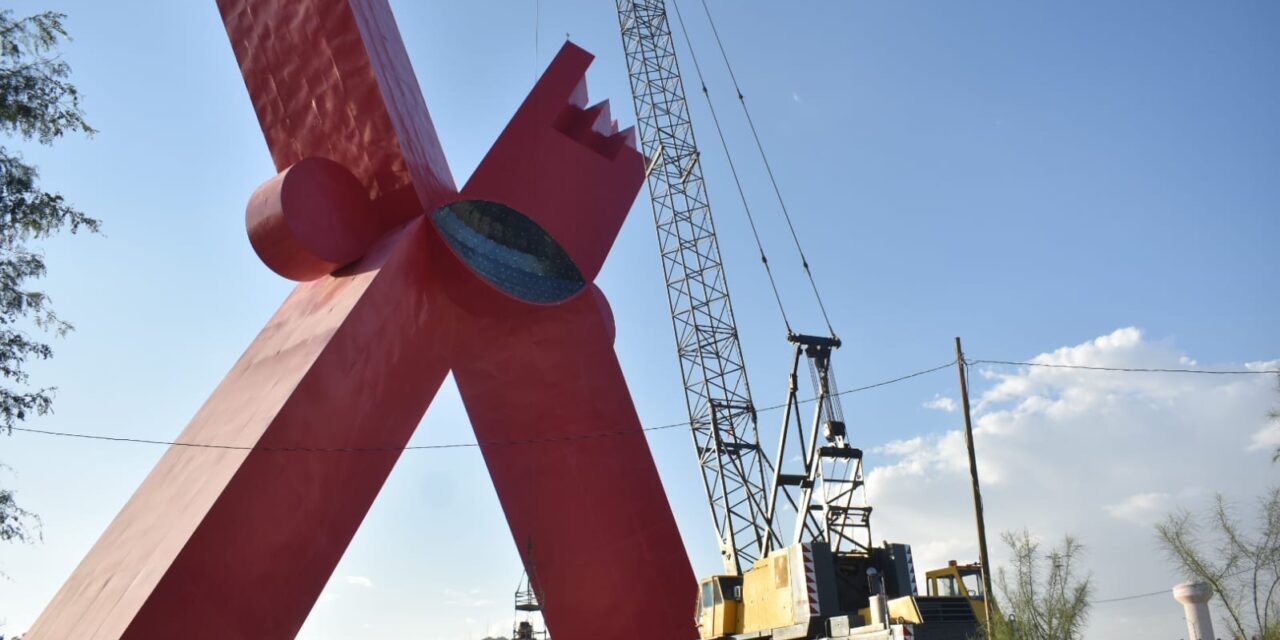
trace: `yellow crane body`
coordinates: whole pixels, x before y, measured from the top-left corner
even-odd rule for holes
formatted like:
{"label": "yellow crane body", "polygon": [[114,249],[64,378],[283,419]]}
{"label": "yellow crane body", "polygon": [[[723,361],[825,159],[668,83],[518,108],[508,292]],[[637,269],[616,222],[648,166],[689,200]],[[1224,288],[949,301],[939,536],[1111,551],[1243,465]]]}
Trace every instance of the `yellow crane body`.
{"label": "yellow crane body", "polygon": [[977,564],[959,564],[953,560],[945,567],[926,572],[927,593],[932,597],[962,597],[969,603],[974,615],[980,623],[986,624],[985,594],[981,575],[981,566]]}
{"label": "yellow crane body", "polygon": [[802,543],[774,551],[758,561],[740,577],[722,575],[705,578],[700,585],[698,612],[700,638],[706,640],[744,634],[771,633],[761,636],[782,640],[786,638],[806,638],[821,625],[824,616],[834,605],[835,583],[831,550],[825,543]]}

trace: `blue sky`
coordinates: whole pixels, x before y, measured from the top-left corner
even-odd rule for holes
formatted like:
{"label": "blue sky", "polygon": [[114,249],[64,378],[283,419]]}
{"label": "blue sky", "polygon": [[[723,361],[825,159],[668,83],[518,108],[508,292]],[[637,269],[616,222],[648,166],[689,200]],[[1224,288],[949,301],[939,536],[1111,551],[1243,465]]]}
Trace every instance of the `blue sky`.
{"label": "blue sky", "polygon": [[[1067,3],[731,2],[710,2],[844,347],[836,364],[846,388],[947,362],[956,334],[974,357],[1156,366],[1262,367],[1280,357],[1277,243],[1280,195],[1280,5],[1261,1],[1220,4],[1167,0]],[[75,41],[64,50],[98,136],[45,148],[16,145],[41,168],[44,182],[105,223],[103,237],[62,237],[43,244],[52,270],[43,285],[78,331],[55,343],[56,358],[31,368],[38,382],[59,387],[56,413],[29,423],[38,428],[160,439],[174,438],[290,289],[255,257],[243,229],[247,195],[274,172],[213,3],[13,2],[18,15],[49,7],[66,11]],[[1177,582],[1154,548],[1151,518],[1224,490],[1243,506],[1275,478],[1263,412],[1276,401],[1272,381],[1098,377],[992,369],[976,376],[981,446],[991,453],[988,508],[995,530],[1028,527],[1048,539],[1075,532],[1088,545],[1099,598],[1145,593]],[[396,468],[303,631],[304,638],[477,638],[508,625],[519,564],[477,451],[408,452]],[[624,125],[633,120],[613,3],[545,0],[535,39],[534,1],[393,2],[401,31],[456,178],[463,183],[566,34],[599,57],[588,76],[593,98],[611,98]],[[19,632],[30,623],[159,457],[159,447],[72,441],[17,433],[3,440],[4,482],[45,519],[44,543],[0,548],[1,633]],[[963,477],[953,469],[956,416],[935,399],[956,395],[954,373],[940,373],[845,400],[854,439],[869,452],[870,483],[881,535],[916,544],[919,564],[973,555]],[[643,421],[660,425],[683,419],[679,380],[647,195],[642,193],[599,280],[618,318],[617,348]],[[696,93],[691,102],[757,404],[776,404],[783,397],[789,352],[703,101]],[[820,324],[697,3],[684,1],[684,13],[798,329],[819,331]],[[673,429],[649,438],[698,573],[718,570],[718,559],[688,437]],[[1155,597],[1095,610],[1095,635],[1166,639],[1182,632],[1180,610],[1171,598]],[[415,437],[415,445],[472,440],[456,393],[448,382]]]}

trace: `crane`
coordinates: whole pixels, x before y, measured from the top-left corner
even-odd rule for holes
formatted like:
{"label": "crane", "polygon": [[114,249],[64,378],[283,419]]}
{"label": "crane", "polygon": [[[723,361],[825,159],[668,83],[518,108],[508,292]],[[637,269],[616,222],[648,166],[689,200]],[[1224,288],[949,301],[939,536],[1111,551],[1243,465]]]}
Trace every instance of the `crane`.
{"label": "crane", "polygon": [[[646,170],[692,433],[709,503],[712,507],[726,572],[734,576],[786,541],[827,541],[869,551],[869,507],[853,504],[862,485],[861,452],[849,445],[831,363],[831,352],[841,345],[839,338],[787,332],[794,349],[785,414],[774,464],[761,448],[756,408],[752,400],[724,268],[664,0],[617,0],[620,25],[636,112],[639,147],[648,160]],[[805,441],[801,424],[798,372],[802,358],[808,362],[816,398],[816,410]],[[794,434],[800,452],[795,470],[784,469],[789,434]],[[780,507],[788,507],[796,514],[793,535],[783,537]]]}
{"label": "crane", "polygon": [[[640,151],[647,158],[646,178],[652,205],[689,420],[705,491],[713,516],[725,573],[700,581],[698,612],[701,638],[901,638],[904,628],[891,629],[890,616],[922,623],[927,617],[958,616],[928,627],[926,638],[961,638],[977,629],[971,604],[960,599],[918,598],[909,546],[886,543],[881,549],[871,546],[870,507],[866,502],[861,450],[851,445],[831,364],[832,352],[842,345],[838,337],[793,333],[771,272],[770,278],[793,351],[785,410],[773,463],[761,447],[757,410],[752,398],[728,285],[664,0],[615,0],[633,98]],[[798,378],[802,360],[807,362],[814,394],[812,419],[804,425]],[[783,514],[789,510],[793,520],[790,535],[784,536]],[[806,273],[810,269],[791,227]],[[768,273],[769,263],[760,244],[761,259]],[[722,143],[725,138],[710,106]],[[788,456],[788,442],[799,450]],[[821,299],[809,273],[820,308]]]}

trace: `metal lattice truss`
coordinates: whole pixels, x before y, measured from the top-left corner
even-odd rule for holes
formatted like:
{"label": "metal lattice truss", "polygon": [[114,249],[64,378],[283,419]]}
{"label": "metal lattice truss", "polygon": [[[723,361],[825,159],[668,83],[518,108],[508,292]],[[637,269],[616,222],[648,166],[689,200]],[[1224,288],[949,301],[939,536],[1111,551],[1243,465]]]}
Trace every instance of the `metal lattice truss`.
{"label": "metal lattice truss", "polygon": [[766,522],[766,473],[772,474],[771,466],[760,450],[757,424],[722,262],[668,20],[664,0],[616,0],[637,118],[640,149],[648,159],[647,175],[692,432],[708,498],[711,502],[726,571],[737,575],[761,557],[761,550],[777,540]]}
{"label": "metal lattice truss", "polygon": [[[795,345],[789,392],[776,457],[778,464],[774,472],[766,518],[769,528],[780,528],[782,509],[790,509],[795,519],[792,543],[821,541],[829,543],[833,552],[848,554],[869,554],[871,545],[870,518],[872,509],[866,502],[861,450],[850,445],[831,363],[832,350],[841,346],[838,339],[793,334],[789,338]],[[797,377],[802,356],[808,363],[815,396],[813,417],[807,430],[803,428]],[[793,436],[800,453],[792,456],[792,464],[787,464],[787,443]]]}

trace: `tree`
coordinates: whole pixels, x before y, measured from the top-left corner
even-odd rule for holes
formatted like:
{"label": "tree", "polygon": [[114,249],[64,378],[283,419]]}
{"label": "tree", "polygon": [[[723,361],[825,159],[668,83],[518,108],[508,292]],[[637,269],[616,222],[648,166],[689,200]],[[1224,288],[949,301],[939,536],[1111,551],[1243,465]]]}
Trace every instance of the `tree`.
{"label": "tree", "polygon": [[999,611],[989,625],[989,638],[996,640],[1074,640],[1081,637],[1088,617],[1092,588],[1090,576],[1079,578],[1077,565],[1084,547],[1071,536],[1065,536],[1062,545],[1042,553],[1040,544],[1027,530],[1019,532],[1006,532],[1001,535],[1012,555],[1012,567],[997,569],[996,587],[1000,594]]}
{"label": "tree", "polygon": [[[47,413],[52,407],[54,387],[32,387],[25,367],[31,359],[47,359],[53,355],[50,347],[32,336],[33,329],[61,336],[73,327],[55,314],[48,296],[30,286],[47,272],[43,254],[29,245],[64,230],[97,232],[101,223],[68,204],[62,196],[39,187],[37,168],[25,162],[20,154],[0,144],[0,430],[10,434],[15,424],[30,417]],[[66,15],[49,11],[16,20],[11,10],[0,11],[0,131],[8,138],[49,145],[67,133],[94,134],[84,118],[76,88],[68,81],[70,66],[57,55],[57,47],[69,37],[63,25]],[[39,519],[17,505],[11,490],[0,489],[0,541],[27,541],[39,536]]]}
{"label": "tree", "polygon": [[[1272,421],[1280,423],[1280,409],[1274,409],[1269,412],[1269,416]],[[1280,447],[1278,447],[1273,455],[1273,462],[1280,462]]]}
{"label": "tree", "polygon": [[1208,584],[1217,597],[1216,604],[1226,614],[1222,621],[1232,637],[1265,640],[1280,640],[1280,507],[1280,489],[1273,489],[1258,501],[1259,510],[1256,531],[1251,535],[1230,510],[1223,496],[1217,496],[1214,509],[1207,517],[1208,522],[1202,524],[1189,510],[1173,514],[1156,527],[1163,549],[1187,579]]}
{"label": "tree", "polygon": [[[1269,417],[1273,422],[1280,423],[1280,407],[1273,409],[1268,413]],[[1273,462],[1280,462],[1280,447],[1278,447],[1273,455]],[[1277,376],[1277,391],[1280,391],[1280,373]]]}

